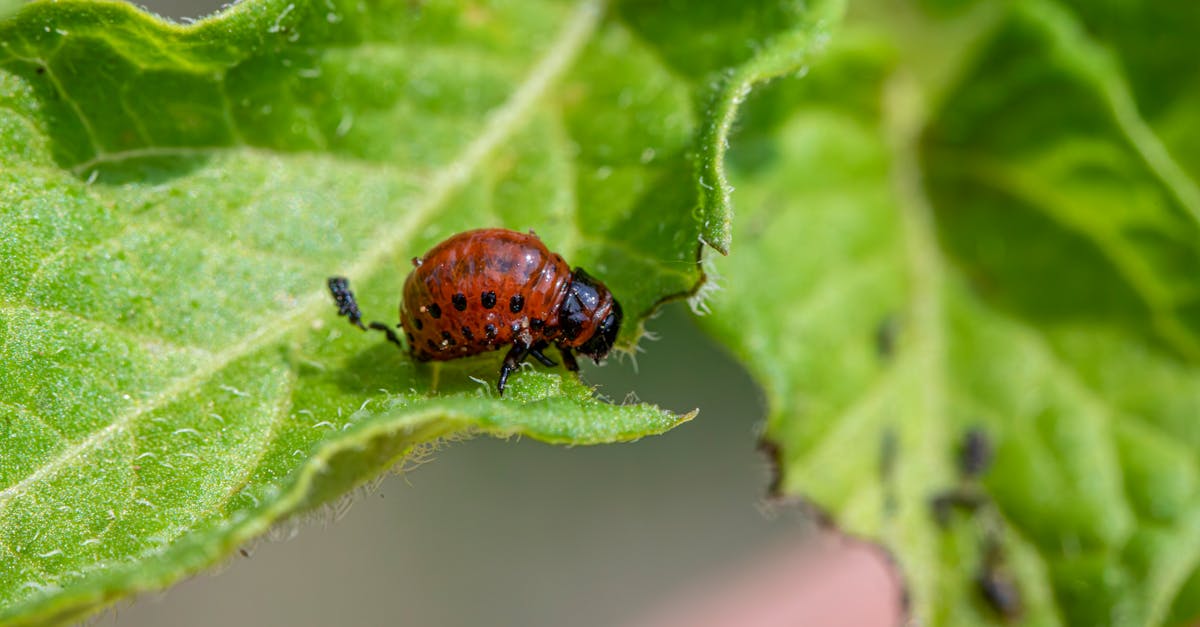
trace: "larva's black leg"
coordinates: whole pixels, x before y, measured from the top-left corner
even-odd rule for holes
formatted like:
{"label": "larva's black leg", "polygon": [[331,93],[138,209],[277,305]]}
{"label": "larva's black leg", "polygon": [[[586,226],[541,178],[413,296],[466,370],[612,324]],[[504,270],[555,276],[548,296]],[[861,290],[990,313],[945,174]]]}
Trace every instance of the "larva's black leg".
{"label": "larva's black leg", "polygon": [[560,352],[564,366],[570,371],[574,372],[579,370],[579,366],[570,348],[559,346]]}
{"label": "larva's black leg", "polygon": [[545,355],[542,351],[549,346],[545,341],[536,343],[529,351],[529,355],[533,357],[544,366],[553,367],[557,365],[557,363]]}
{"label": "larva's black leg", "polygon": [[514,342],[514,343],[509,351],[506,355],[501,368],[497,387],[501,396],[503,394],[509,375],[517,369],[524,360],[529,352],[530,346],[525,342],[519,339]]}
{"label": "larva's black leg", "polygon": [[529,354],[537,360],[541,364],[548,367],[553,367],[557,365],[557,362],[546,356],[539,350],[530,350]]}
{"label": "larva's black leg", "polygon": [[348,280],[343,277],[330,277],[328,281],[328,286],[337,304],[339,315],[346,316],[351,323],[365,331],[369,329],[384,332],[388,340],[402,349],[406,347],[386,323],[372,322],[365,326],[361,319],[361,313],[352,291],[350,290]]}
{"label": "larva's black leg", "polygon": [[361,313],[353,293],[350,289],[348,279],[341,277],[330,277],[328,281],[328,287],[338,307],[338,315],[348,317],[349,322],[364,330],[368,329],[361,322]]}

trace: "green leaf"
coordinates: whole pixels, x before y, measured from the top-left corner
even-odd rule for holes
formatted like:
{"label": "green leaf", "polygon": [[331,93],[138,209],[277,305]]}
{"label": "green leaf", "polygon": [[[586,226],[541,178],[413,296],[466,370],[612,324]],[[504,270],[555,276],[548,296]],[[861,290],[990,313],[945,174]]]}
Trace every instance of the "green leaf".
{"label": "green leaf", "polygon": [[22,4],[21,0],[0,0],[0,18],[6,17],[15,12]]}
{"label": "green leaf", "polygon": [[[788,73],[803,71],[811,59],[818,56],[826,43],[831,26],[839,21],[845,10],[845,0],[829,0],[812,3],[702,3],[680,2],[658,3],[628,2],[622,5],[622,13],[637,30],[653,40],[665,36],[660,51],[674,71],[693,80],[712,84],[700,101],[706,112],[698,148],[698,191],[704,220],[701,236],[704,242],[725,255],[729,252],[732,238],[731,197],[732,189],[725,176],[724,165],[729,136],[740,105],[755,85]],[[700,37],[694,32],[698,24],[703,28]],[[731,41],[744,43],[734,46],[727,45]]]}
{"label": "green leaf", "polygon": [[[0,328],[0,624],[38,624],[79,619],[115,598],[162,587],[217,561],[276,522],[327,502],[439,438],[482,433],[575,444],[623,441],[662,432],[688,419],[645,405],[608,406],[576,378],[556,369],[526,369],[515,375],[503,400],[491,390],[499,362],[493,357],[424,366],[339,319],[323,285],[327,275],[348,275],[369,318],[391,320],[410,258],[457,230],[490,225],[533,230],[550,246],[603,279],[624,305],[627,323],[619,342],[630,349],[657,303],[694,292],[703,276],[696,262],[707,225],[727,222],[725,200],[697,205],[698,154],[715,154],[714,76],[767,76],[740,66],[758,64],[760,43],[798,29],[816,34],[805,13],[768,2],[748,7],[744,19],[725,10],[683,2],[649,11],[634,3],[610,9],[602,1],[498,3],[249,0],[195,26],[170,25],[119,2],[32,3],[0,26]],[[695,65],[674,53],[699,41]]]}
{"label": "green leaf", "polygon": [[[1154,625],[1195,620],[1200,568],[1200,219],[1200,122],[1199,11],[1193,3],[1032,2],[956,3],[941,9],[865,3],[807,79],[782,81],[752,96],[729,159],[739,212],[738,254],[713,262],[721,284],[705,324],[731,344],[765,386],[770,408],[766,436],[778,450],[781,493],[808,498],[847,530],[881,540],[897,557],[918,622],[934,625],[1004,624],[1006,610],[984,601],[978,577],[1012,583],[1026,624]],[[977,478],[959,467],[964,437],[971,429],[983,431],[996,452],[990,468]],[[950,495],[979,506],[950,508],[945,526],[938,523],[932,500]]]}

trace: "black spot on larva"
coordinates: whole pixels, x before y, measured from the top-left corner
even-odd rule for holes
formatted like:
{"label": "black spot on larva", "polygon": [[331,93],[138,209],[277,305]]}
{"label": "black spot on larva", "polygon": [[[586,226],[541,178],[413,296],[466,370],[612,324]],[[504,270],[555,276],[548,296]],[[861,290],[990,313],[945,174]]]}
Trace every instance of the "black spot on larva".
{"label": "black spot on larva", "polygon": [[451,346],[455,345],[456,342],[448,331],[442,331],[441,335],[443,339],[444,343],[446,343]]}
{"label": "black spot on larva", "polygon": [[416,342],[412,333],[406,333],[406,338],[410,346]]}
{"label": "black spot on larva", "polygon": [[464,338],[469,342],[474,341],[474,335],[468,327],[464,326],[461,328],[461,332]]}
{"label": "black spot on larva", "polygon": [[417,330],[422,330],[423,326],[423,324],[419,317],[414,317],[414,325]]}
{"label": "black spot on larva", "polygon": [[494,324],[489,323],[485,327],[485,334],[488,339],[495,339],[497,332],[497,330]]}
{"label": "black spot on larva", "polygon": [[467,304],[467,300],[465,295],[461,293],[457,293],[452,296],[452,302],[455,309],[459,311],[465,311]]}
{"label": "black spot on larva", "polygon": [[432,350],[438,350],[438,347],[436,343],[431,339],[427,339],[427,343],[428,347]]}
{"label": "black spot on larva", "polygon": [[538,318],[532,318],[530,321],[530,328],[534,330],[539,330],[544,327],[545,323],[542,319]]}
{"label": "black spot on larva", "polygon": [[515,335],[520,333],[522,326],[519,321],[514,321],[510,327],[513,334]]}
{"label": "black spot on larva", "polygon": [[518,294],[511,297],[509,305],[510,311],[515,314],[520,312],[523,308],[524,304],[524,297]]}
{"label": "black spot on larva", "polygon": [[493,308],[495,306],[497,298],[494,291],[488,291],[481,294],[481,303],[484,308],[489,309]]}
{"label": "black spot on larva", "polygon": [[427,310],[431,317],[435,319],[439,319],[441,315],[441,310],[439,306],[435,303],[428,305]]}
{"label": "black spot on larva", "polygon": [[42,66],[38,66],[35,71],[36,71],[36,73],[40,75],[45,73],[46,72],[46,68]]}

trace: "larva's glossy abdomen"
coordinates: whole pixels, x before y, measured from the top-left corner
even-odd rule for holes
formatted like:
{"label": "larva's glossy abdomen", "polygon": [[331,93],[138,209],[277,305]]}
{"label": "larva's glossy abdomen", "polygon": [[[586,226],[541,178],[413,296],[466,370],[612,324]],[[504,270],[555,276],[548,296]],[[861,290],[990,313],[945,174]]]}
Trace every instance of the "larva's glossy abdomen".
{"label": "larva's glossy abdomen", "polygon": [[400,310],[401,322],[412,354],[419,360],[445,360],[472,355],[512,345],[516,337],[527,329],[532,342],[553,342],[559,335],[559,311],[572,278],[571,270],[562,257],[552,252],[534,235],[502,229],[479,229],[458,234],[437,245],[422,258],[414,260],[416,266],[406,280]]}

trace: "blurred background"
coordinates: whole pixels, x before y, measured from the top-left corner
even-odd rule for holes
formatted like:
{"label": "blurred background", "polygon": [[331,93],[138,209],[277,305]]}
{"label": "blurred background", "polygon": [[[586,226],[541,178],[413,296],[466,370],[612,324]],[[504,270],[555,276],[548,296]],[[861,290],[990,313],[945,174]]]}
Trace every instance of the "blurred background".
{"label": "blurred background", "polygon": [[[694,607],[698,590],[731,588],[735,578],[780,556],[793,555],[808,525],[799,511],[767,507],[762,498],[770,477],[766,461],[756,450],[756,430],[765,413],[760,393],[743,369],[696,328],[685,305],[675,303],[647,325],[661,339],[643,342],[636,369],[628,357],[596,368],[585,363],[584,378],[616,401],[636,398],[680,413],[700,408],[699,418],[666,435],[624,445],[568,449],[529,441],[480,439],[446,445],[415,471],[386,477],[375,490],[360,495],[339,520],[291,525],[292,539],[261,542],[212,572],[201,574],[166,591],[124,602],[102,615],[98,623],[127,626],[240,624],[271,625],[573,625],[667,624],[677,605]],[[143,3],[149,10],[179,20],[204,16],[221,5],[210,0],[159,0]],[[863,598],[851,575],[847,595],[860,605]],[[749,580],[744,590],[762,590],[760,583]]]}

